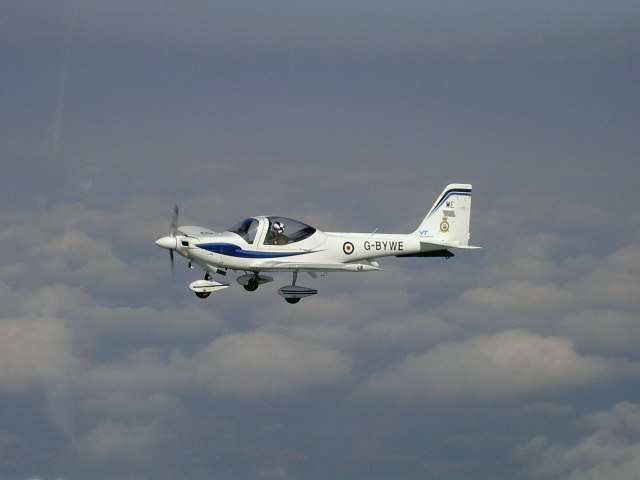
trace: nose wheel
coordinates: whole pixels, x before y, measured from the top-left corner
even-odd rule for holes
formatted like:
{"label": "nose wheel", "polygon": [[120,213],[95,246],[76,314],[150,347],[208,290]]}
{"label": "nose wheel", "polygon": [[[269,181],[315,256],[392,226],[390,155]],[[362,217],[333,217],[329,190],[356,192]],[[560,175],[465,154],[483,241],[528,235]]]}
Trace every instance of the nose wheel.
{"label": "nose wheel", "polygon": [[229,284],[225,284],[206,279],[194,281],[189,285],[189,289],[194,292],[197,297],[203,299],[209,297],[212,292],[224,289],[229,287]]}

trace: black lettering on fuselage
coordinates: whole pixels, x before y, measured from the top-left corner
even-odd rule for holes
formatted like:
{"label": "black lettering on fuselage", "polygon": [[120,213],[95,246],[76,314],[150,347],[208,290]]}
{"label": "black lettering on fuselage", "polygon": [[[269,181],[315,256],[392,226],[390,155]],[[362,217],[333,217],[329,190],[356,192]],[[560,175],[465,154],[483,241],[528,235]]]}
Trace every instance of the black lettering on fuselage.
{"label": "black lettering on fuselage", "polygon": [[363,247],[365,251],[372,251],[370,250],[379,251],[404,251],[404,241],[390,241],[378,240],[373,242],[367,241],[363,242]]}

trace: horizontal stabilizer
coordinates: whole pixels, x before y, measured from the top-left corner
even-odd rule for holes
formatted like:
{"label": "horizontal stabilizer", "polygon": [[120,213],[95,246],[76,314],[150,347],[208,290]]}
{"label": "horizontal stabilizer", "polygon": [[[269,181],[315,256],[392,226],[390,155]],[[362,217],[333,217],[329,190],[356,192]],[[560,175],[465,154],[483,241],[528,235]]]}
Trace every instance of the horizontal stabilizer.
{"label": "horizontal stabilizer", "polygon": [[462,244],[455,242],[451,242],[443,240],[438,240],[434,239],[427,241],[420,241],[421,247],[423,249],[426,251],[430,251],[439,250],[432,247],[438,246],[439,247],[443,247],[443,249],[451,248],[472,250],[477,249],[481,249],[484,247]]}
{"label": "horizontal stabilizer", "polygon": [[448,250],[444,249],[442,250],[435,250],[416,253],[412,254],[408,254],[396,255],[396,257],[441,257],[448,258],[456,256]]}

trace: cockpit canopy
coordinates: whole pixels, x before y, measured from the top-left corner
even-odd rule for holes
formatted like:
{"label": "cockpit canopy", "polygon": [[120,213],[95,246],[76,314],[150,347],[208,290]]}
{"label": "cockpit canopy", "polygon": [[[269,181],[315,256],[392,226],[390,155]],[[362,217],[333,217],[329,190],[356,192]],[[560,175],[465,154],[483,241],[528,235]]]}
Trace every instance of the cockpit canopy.
{"label": "cockpit canopy", "polygon": [[315,228],[296,220],[284,217],[269,216],[267,219],[269,223],[267,232],[264,243],[267,245],[283,245],[297,242],[306,239],[316,232]]}
{"label": "cockpit canopy", "polygon": [[229,228],[227,231],[238,234],[240,236],[249,244],[253,244],[256,235],[258,230],[259,224],[258,220],[254,218],[248,218]]}
{"label": "cockpit canopy", "polygon": [[[285,217],[273,216],[264,217],[267,221],[266,228],[267,230],[264,239],[264,245],[285,245],[301,241],[311,236],[316,232],[315,228],[296,220]],[[248,244],[253,244],[258,234],[260,223],[257,218],[248,218],[228,229],[228,231],[240,235]]]}

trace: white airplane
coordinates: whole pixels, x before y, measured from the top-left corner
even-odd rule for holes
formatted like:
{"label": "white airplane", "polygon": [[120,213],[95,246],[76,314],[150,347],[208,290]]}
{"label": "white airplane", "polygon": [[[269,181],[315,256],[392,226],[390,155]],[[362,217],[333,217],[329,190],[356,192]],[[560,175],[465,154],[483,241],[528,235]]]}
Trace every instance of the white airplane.
{"label": "white airplane", "polygon": [[301,298],[316,294],[318,290],[297,285],[298,272],[306,272],[316,279],[318,272],[361,272],[381,270],[376,258],[389,256],[404,257],[453,257],[449,249],[473,249],[482,248],[469,245],[469,228],[472,186],[468,184],[450,184],[443,191],[416,230],[408,234],[385,234],[374,231],[370,233],[346,233],[324,232],[299,221],[279,216],[259,216],[248,218],[221,233],[197,226],[178,226],[178,207],[176,206],[169,234],[155,241],[158,246],[169,251],[173,268],[173,251],[177,252],[188,260],[190,268],[198,267],[205,271],[204,279],[192,282],[188,287],[200,298],[207,298],[212,292],[228,288],[229,284],[212,280],[212,274],[226,275],[228,270],[246,272],[235,280],[249,291],[255,291],[259,285],[273,281],[273,277],[262,273],[287,271],[293,274],[292,283],[279,289],[278,293],[289,303],[297,303]]}

